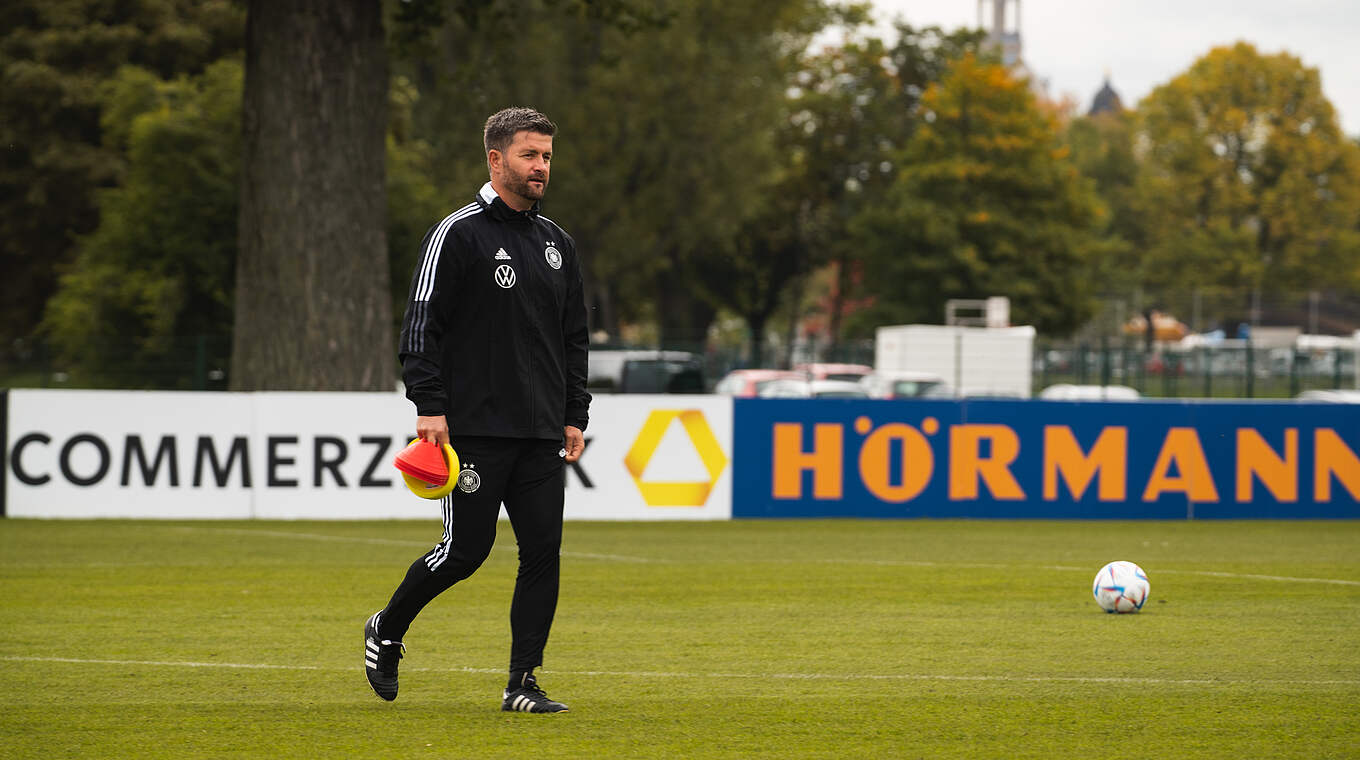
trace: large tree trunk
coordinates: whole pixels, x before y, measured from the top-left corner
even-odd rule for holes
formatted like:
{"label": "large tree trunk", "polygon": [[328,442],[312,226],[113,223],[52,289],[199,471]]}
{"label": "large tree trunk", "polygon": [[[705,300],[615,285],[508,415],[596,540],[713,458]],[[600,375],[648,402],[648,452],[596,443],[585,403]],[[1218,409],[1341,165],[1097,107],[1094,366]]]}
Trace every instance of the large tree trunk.
{"label": "large tree trunk", "polygon": [[708,330],[716,315],[716,311],[710,304],[695,293],[694,288],[686,287],[684,278],[671,271],[658,277],[657,285],[658,297],[658,321],[660,348],[668,350],[684,350],[702,354],[705,350]]}
{"label": "large tree trunk", "polygon": [[765,368],[764,346],[765,342],[764,337],[766,327],[768,320],[768,313],[763,313],[750,314],[745,317],[749,329],[748,346],[748,366],[752,368]]}
{"label": "large tree trunk", "polygon": [[845,309],[846,297],[850,284],[848,255],[842,249],[836,257],[834,262],[836,273],[831,302],[831,306],[828,323],[828,344],[825,351],[827,357],[836,357],[839,349],[842,323]]}
{"label": "large tree trunk", "polygon": [[395,385],[393,331],[386,242],[385,139],[387,120],[387,61],[380,3],[348,0],[250,0],[248,11],[243,119],[243,164],[231,387],[236,390],[391,390]]}

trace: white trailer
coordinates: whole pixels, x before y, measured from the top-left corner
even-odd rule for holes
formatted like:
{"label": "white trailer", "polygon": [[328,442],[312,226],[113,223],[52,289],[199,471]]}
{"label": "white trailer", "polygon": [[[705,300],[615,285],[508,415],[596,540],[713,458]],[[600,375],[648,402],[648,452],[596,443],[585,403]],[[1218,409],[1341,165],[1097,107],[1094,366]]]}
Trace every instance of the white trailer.
{"label": "white trailer", "polygon": [[930,372],[946,379],[956,396],[994,396],[1030,398],[1032,393],[1033,344],[1036,332],[1033,326],[997,327],[978,327],[939,325],[897,325],[878,327],[876,333],[875,370],[880,373],[907,370]]}

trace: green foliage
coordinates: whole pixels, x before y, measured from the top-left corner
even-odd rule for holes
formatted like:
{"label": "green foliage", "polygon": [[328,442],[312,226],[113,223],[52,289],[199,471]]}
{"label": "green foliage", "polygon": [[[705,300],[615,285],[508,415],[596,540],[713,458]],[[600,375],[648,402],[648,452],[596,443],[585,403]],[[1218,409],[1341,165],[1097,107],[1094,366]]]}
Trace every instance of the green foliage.
{"label": "green foliage", "polygon": [[231,0],[136,0],[114,3],[91,0],[7,0],[0,9],[0,179],[0,255],[6,262],[6,277],[0,285],[0,322],[9,336],[29,335],[39,321],[46,299],[55,291],[57,270],[73,260],[75,240],[98,226],[97,191],[121,183],[126,164],[118,142],[103,139],[104,81],[122,66],[139,66],[164,79],[201,73],[206,65],[239,48],[244,28],[244,9]]}
{"label": "green foliage", "polygon": [[1102,209],[1095,195],[1059,146],[1054,121],[1039,110],[1026,81],[1013,77],[1005,68],[964,56],[939,84],[928,89],[921,102],[924,121],[901,156],[902,170],[880,204],[867,207],[856,220],[857,243],[865,250],[866,286],[877,302],[864,315],[874,323],[939,322],[947,299],[1006,295],[1012,300],[1013,320],[1051,334],[1066,334],[1080,325],[1091,314],[1091,259],[1098,248],[1097,227]]}
{"label": "green foliage", "polygon": [[1104,240],[1103,255],[1092,257],[1094,282],[1100,293],[1124,292],[1133,283],[1140,282],[1141,269],[1139,252],[1144,247],[1146,235],[1139,215],[1136,192],[1141,165],[1134,151],[1132,116],[1126,113],[1104,113],[1070,120],[1063,139],[1071,153],[1072,161],[1084,177],[1092,181],[1097,194],[1109,211],[1101,219],[1100,233]]}
{"label": "green foliage", "polygon": [[1360,149],[1342,134],[1333,108],[1322,93],[1318,72],[1287,53],[1263,55],[1248,43],[1211,50],[1182,74],[1153,91],[1139,106],[1137,142],[1143,164],[1138,191],[1147,248],[1141,271],[1143,281],[1156,285],[1222,286],[1271,291],[1333,287],[1354,290],[1360,286]]}
{"label": "green foliage", "polygon": [[983,34],[972,30],[944,31],[937,27],[918,29],[899,21],[895,28],[896,42],[889,48],[877,39],[852,40],[797,61],[784,139],[794,170],[777,192],[792,196],[799,205],[804,245],[812,254],[806,263],[813,268],[830,264],[830,291],[821,306],[833,347],[841,337],[841,320],[851,300],[861,295],[865,251],[849,228],[858,209],[876,205],[898,176],[902,151],[921,123],[920,100],[927,87],[939,81],[950,65],[968,54],[978,55]]}
{"label": "green foliage", "polygon": [[890,181],[892,149],[901,144],[912,123],[899,80],[883,41],[873,38],[858,40],[849,35],[841,45],[815,50],[800,50],[787,57],[784,67],[786,95],[773,131],[776,160],[755,175],[766,183],[755,195],[759,206],[741,222],[730,249],[708,259],[699,285],[713,302],[742,316],[747,323],[750,361],[754,367],[769,363],[762,355],[766,324],[779,308],[796,307],[803,283],[814,270],[835,261],[841,273],[854,250],[847,240],[845,225],[849,210]]}
{"label": "green foliage", "polygon": [[389,103],[391,117],[387,142],[388,258],[395,322],[399,326],[412,272],[416,264],[420,243],[429,227],[449,211],[446,198],[435,183],[431,168],[434,164],[433,148],[428,140],[416,135],[413,123],[414,113],[421,96],[411,81],[403,76],[395,76],[390,86]]}
{"label": "green foliage", "polygon": [[[803,0],[740,4],[706,1],[677,4],[669,25],[633,33],[605,32],[604,51],[564,108],[563,124],[571,129],[566,143],[569,165],[562,167],[567,209],[563,214],[598,255],[592,264],[596,288],[608,288],[621,316],[638,315],[649,301],[665,309],[661,337],[665,343],[702,337],[713,307],[694,303],[706,284],[721,281],[736,250],[733,241],[744,222],[760,214],[780,160],[771,126],[778,123],[782,105],[785,56],[806,43],[811,18],[820,18],[819,3]],[[696,283],[697,287],[676,288],[678,282]]]}
{"label": "green foliage", "polygon": [[[241,64],[226,60],[210,65],[201,76],[162,81],[152,71],[125,66],[106,85],[103,131],[110,148],[127,155],[128,165],[122,185],[99,193],[100,225],[80,240],[73,265],[61,278],[60,291],[49,301],[45,325],[65,362],[93,376],[119,372],[128,365],[161,361],[182,349],[176,340],[180,336],[229,334],[231,329],[240,152]],[[225,365],[225,356],[212,357],[215,366]]]}
{"label": "green foliage", "polygon": [[[459,6],[426,47],[415,50],[460,51],[455,59],[444,54],[399,60],[394,67],[407,73],[424,94],[415,122],[433,146],[440,187],[453,205],[471,194],[487,177],[481,142],[481,122],[494,110],[513,104],[529,104],[547,113],[559,126],[551,188],[543,206],[547,215],[564,223],[585,253],[596,325],[614,331],[621,322],[647,316],[667,294],[691,294],[693,288],[675,288],[676,282],[706,280],[709,265],[733,254],[732,240],[742,222],[760,211],[759,197],[779,162],[770,125],[779,122],[785,58],[834,15],[814,0],[775,0],[750,4],[692,0],[663,4],[634,3],[638,8],[655,7],[644,23],[619,23],[616,12],[606,19],[576,3],[523,2],[504,7]],[[533,45],[503,45],[503,39],[534,39]],[[681,323],[687,316],[671,312],[666,319]]]}
{"label": "green foliage", "polygon": [[[127,161],[120,185],[99,193],[99,227],[78,241],[76,257],[60,280],[58,292],[49,300],[44,325],[58,354],[59,368],[76,373],[71,382],[83,385],[185,387],[202,379],[189,376],[201,361],[218,368],[227,367],[233,321],[238,222],[242,69],[239,62],[229,59],[210,65],[203,75],[164,81],[147,68],[127,66],[100,84],[102,149]],[[429,145],[411,133],[411,111],[419,96],[407,80],[398,79],[391,87],[392,116],[388,147],[388,237],[404,256],[394,257],[394,296],[403,299],[420,238],[442,204],[428,175]],[[196,336],[210,336],[207,356],[196,358]],[[148,367],[167,367],[153,376]]]}
{"label": "green foliage", "polygon": [[[1360,525],[1353,521],[1297,522],[1227,521],[768,521],[568,524],[564,532],[562,594],[540,677],[548,692],[573,707],[563,716],[500,713],[515,566],[514,538],[507,524],[483,568],[426,608],[407,634],[399,700],[387,705],[371,694],[360,669],[360,626],[387,598],[408,563],[438,539],[438,520],[393,522],[26,520],[0,520],[0,579],[7,621],[0,649],[6,688],[0,692],[0,757],[119,760],[558,757],[563,758],[1040,758],[1050,760],[1101,758],[1353,758],[1360,659],[1353,644],[1360,621]],[[1101,565],[1115,558],[1135,560],[1151,575],[1151,600],[1136,616],[1104,615],[1090,598],[1090,582]]]}
{"label": "green foliage", "polygon": [[[833,338],[867,335],[875,324],[940,320],[945,298],[1008,294],[1015,318],[1058,336],[1082,325],[1096,293],[1142,289],[1360,291],[1360,145],[1342,135],[1314,71],[1287,54],[1263,55],[1247,44],[1214,50],[1126,114],[1072,119],[1061,132],[1025,88],[980,51],[980,32],[897,25],[894,43],[856,36],[867,17],[864,5],[802,0],[726,3],[713,0],[458,0],[386,3],[392,67],[387,155],[388,233],[393,297],[402,302],[423,232],[486,181],[480,129],[487,114],[512,103],[537,106],[560,124],[555,169],[544,212],[571,230],[584,254],[593,325],[618,336],[621,326],[652,321],[697,338],[717,309],[744,318],[754,347],[780,320],[820,316]],[[41,316],[67,361],[109,372],[181,353],[184,335],[229,333],[237,232],[239,93],[228,88],[230,61],[242,45],[245,11],[241,2],[15,0],[0,11],[0,246],[8,268],[0,293],[0,321],[11,336],[30,335]],[[809,50],[811,36],[837,23],[848,31],[835,45]],[[841,317],[868,300],[873,304],[842,327]]]}

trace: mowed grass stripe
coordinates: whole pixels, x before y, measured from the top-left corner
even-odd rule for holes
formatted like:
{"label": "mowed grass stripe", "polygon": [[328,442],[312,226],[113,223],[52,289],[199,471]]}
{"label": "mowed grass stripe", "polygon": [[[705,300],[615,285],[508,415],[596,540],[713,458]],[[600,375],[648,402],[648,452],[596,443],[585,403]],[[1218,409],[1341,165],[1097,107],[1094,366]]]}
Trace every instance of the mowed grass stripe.
{"label": "mowed grass stripe", "polygon": [[[543,668],[539,672],[546,675],[621,678],[825,680],[852,681],[928,681],[1070,683],[1149,685],[1173,684],[1180,685],[1231,686],[1250,684],[1265,686],[1300,686],[1323,685],[1360,686],[1360,679],[1312,680],[1234,679],[1182,679],[1118,677],[993,675],[893,674],[874,673],[860,674],[798,673],[693,673],[652,671],[564,670]],[[151,661],[123,659],[91,659],[44,656],[0,656],[0,661],[102,665],[126,665],[162,667],[358,672],[358,667],[248,663]],[[401,668],[404,673],[451,673],[502,674],[503,668],[461,666],[439,667],[407,667]]]}
{"label": "mowed grass stripe", "polygon": [[[1087,572],[1089,568],[1072,566],[911,560],[887,560],[844,558],[811,558],[803,560],[784,558],[758,558],[718,560],[690,560],[570,551],[563,551],[562,556],[570,558],[649,564],[677,564],[703,562],[800,564],[806,562],[825,564],[918,567],[952,567],[986,569],[1018,569],[1027,568],[1068,572]],[[349,536],[286,531],[215,528],[194,528],[182,527],[178,530],[205,530],[218,533],[294,539],[421,547],[432,547],[434,543],[427,541],[390,539],[362,536]],[[1178,569],[1159,567],[1158,573],[1166,573],[1280,582],[1316,583],[1349,586],[1360,586],[1360,580],[1284,576],[1260,574]],[[110,563],[88,564],[73,563],[65,566],[118,566]],[[514,551],[514,547],[500,543],[493,551]]]}

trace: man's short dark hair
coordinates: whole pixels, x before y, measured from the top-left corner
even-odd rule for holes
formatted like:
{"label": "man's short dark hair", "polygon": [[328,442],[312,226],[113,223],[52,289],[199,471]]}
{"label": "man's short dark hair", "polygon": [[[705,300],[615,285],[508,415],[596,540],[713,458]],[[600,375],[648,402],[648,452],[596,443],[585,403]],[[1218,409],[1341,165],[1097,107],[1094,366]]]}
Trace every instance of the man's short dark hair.
{"label": "man's short dark hair", "polygon": [[528,131],[553,137],[556,130],[555,124],[545,116],[532,108],[522,107],[511,107],[502,110],[488,118],[484,131],[484,146],[487,153],[493,150],[504,152],[519,131]]}

